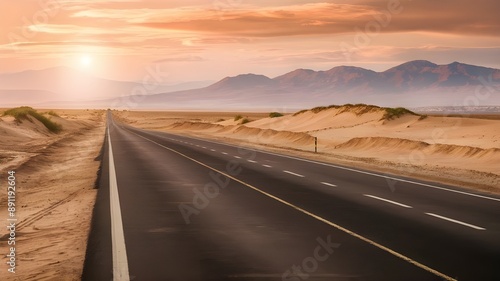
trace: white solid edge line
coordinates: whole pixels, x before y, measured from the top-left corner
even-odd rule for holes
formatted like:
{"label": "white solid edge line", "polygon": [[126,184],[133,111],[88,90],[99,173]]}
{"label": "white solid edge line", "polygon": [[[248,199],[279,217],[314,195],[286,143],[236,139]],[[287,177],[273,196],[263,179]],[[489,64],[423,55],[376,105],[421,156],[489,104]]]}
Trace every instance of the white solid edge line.
{"label": "white solid edge line", "polygon": [[425,214],[448,221],[452,222],[465,226],[478,230],[486,230],[486,228],[481,227],[467,223],[457,220],[446,217],[432,213],[425,213]]}
{"label": "white solid edge line", "polygon": [[412,207],[407,205],[390,200],[375,196],[367,194],[362,194],[367,197],[368,197],[382,201],[396,205],[407,208],[412,208]]}
{"label": "white solid edge line", "polygon": [[[496,201],[500,202],[500,198],[489,197],[487,196],[471,193],[433,185],[424,183],[417,182],[409,180],[401,179],[394,177],[375,173],[363,171],[352,168],[345,167],[332,164],[315,161],[297,157],[280,154],[266,151],[249,147],[245,149],[251,149],[258,152],[281,157],[286,158],[312,163],[320,165],[327,166],[350,171],[365,174],[392,180],[414,184],[431,188],[446,191],[475,197],[485,199]],[[239,148],[239,146],[203,139],[194,137],[187,137],[189,138],[216,144]]]}
{"label": "white solid edge line", "polygon": [[326,182],[321,182],[321,184],[333,187],[337,187],[337,185]]}
{"label": "white solid edge line", "polygon": [[129,281],[129,271],[123,227],[117,184],[116,173],[112,148],[111,139],[108,126],[109,163],[109,178],[110,200],[111,230],[112,247],[113,267],[113,281]]}
{"label": "white solid edge line", "polygon": [[306,177],[304,175],[298,174],[290,171],[284,170],[283,171],[283,172],[299,177]]}
{"label": "white solid edge line", "polygon": [[296,210],[311,217],[316,219],[337,229],[359,239],[393,255],[418,267],[436,275],[449,281],[457,281],[457,280],[438,271],[406,256],[374,241],[359,234],[323,218],[284,200],[278,197],[259,189],[254,186],[216,169],[184,154],[138,134],[128,130],[126,130],[138,136],[168,150],[194,162],[211,170],[219,173],[231,179],[256,191]]}

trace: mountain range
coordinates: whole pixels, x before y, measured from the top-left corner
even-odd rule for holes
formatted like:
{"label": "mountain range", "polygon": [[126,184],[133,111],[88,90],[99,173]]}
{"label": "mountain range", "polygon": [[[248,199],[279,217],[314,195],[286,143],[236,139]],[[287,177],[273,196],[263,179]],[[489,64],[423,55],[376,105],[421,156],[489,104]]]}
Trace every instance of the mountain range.
{"label": "mountain range", "polygon": [[308,69],[298,69],[274,78],[255,74],[243,74],[232,77],[227,77],[209,86],[187,90],[162,92],[166,89],[161,86],[146,95],[136,96],[126,95],[140,83],[107,80],[83,75],[76,75],[72,69],[64,68],[57,68],[0,75],[0,104],[8,104],[6,97],[10,93],[21,96],[32,105],[38,103],[48,106],[75,107],[73,96],[79,98],[77,107],[115,107],[127,109],[261,109],[295,109],[321,105],[351,103],[369,103],[384,106],[403,106],[410,107],[433,106],[467,106],[500,105],[500,70],[456,62],[445,65],[439,65],[423,60],[407,62],[382,72],[378,72],[353,66],[338,66],[326,71],[316,71]]}
{"label": "mountain range", "polygon": [[[29,70],[21,72],[0,74],[0,106],[37,105],[41,104],[51,106],[62,105],[72,107],[77,107],[80,105],[95,104],[97,100],[111,99],[132,94],[134,89],[138,87],[143,88],[141,83],[130,81],[120,81],[105,79],[93,76],[81,71],[67,67],[54,67],[40,70]],[[192,82],[182,83],[173,85],[160,83],[154,86],[147,94],[151,94],[182,90],[206,86],[214,83],[210,81],[194,81]]]}

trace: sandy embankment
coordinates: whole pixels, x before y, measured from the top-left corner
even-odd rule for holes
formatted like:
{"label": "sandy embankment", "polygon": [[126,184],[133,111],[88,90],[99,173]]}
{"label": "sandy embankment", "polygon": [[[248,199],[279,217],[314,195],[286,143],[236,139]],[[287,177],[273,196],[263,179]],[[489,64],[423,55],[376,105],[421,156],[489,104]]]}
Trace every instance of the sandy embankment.
{"label": "sandy embankment", "polygon": [[[348,106],[310,110],[277,118],[269,118],[264,114],[253,114],[242,113],[252,121],[242,125],[233,120],[236,114],[220,114],[224,121],[215,117],[213,113],[182,113],[124,112],[117,113],[124,121],[139,127],[200,136],[269,149],[320,160],[397,175],[401,175],[492,192],[500,193],[500,120],[460,117],[425,117],[409,114],[387,119],[383,117],[387,113],[384,109],[368,106]],[[314,153],[314,137],[318,138],[319,153]]]}
{"label": "sandy embankment", "polygon": [[[2,135],[0,142],[0,175],[6,178],[8,170],[16,170],[17,184],[16,204],[17,208],[16,247],[17,261],[15,274],[7,273],[5,262],[0,273],[0,280],[80,280],[93,207],[97,190],[94,186],[100,162],[95,159],[99,154],[103,142],[105,124],[103,111],[94,111],[60,110],[55,112],[62,117],[48,116],[53,120],[63,125],[63,131],[58,134],[51,134],[38,120],[26,121],[17,125],[11,117],[0,117],[0,131]],[[0,201],[0,221],[6,222],[6,196],[1,196]],[[7,249],[5,238],[6,231],[3,226],[0,236],[3,236],[0,242],[1,249]]]}

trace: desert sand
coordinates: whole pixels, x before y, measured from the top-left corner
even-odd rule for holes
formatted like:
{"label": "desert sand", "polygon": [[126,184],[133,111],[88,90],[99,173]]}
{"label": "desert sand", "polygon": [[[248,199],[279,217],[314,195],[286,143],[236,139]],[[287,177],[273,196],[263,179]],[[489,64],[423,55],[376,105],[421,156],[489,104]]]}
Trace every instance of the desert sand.
{"label": "desert sand", "polygon": [[[8,170],[15,170],[17,179],[17,197],[16,201],[18,222],[16,229],[16,243],[17,261],[15,274],[8,273],[5,267],[0,273],[0,280],[80,280],[84,259],[92,212],[97,191],[94,187],[100,162],[94,159],[99,155],[104,136],[104,111],[66,110],[54,110],[60,116],[46,116],[63,126],[63,131],[57,134],[51,133],[37,120],[24,120],[20,125],[11,117],[5,116],[0,118],[0,175],[6,179]],[[0,201],[0,220],[5,223],[7,216],[6,205],[6,196],[1,196]],[[6,236],[6,228],[2,227],[0,243],[2,249],[7,249]]]}
{"label": "desert sand", "polygon": [[[267,117],[269,113],[253,113],[153,112],[142,112],[124,111],[115,113],[122,121],[138,127],[216,139],[223,141],[300,156],[353,167],[373,170],[390,175],[400,175],[494,193],[500,193],[500,119],[463,116],[452,117],[416,115],[409,113],[387,118],[385,109],[372,106],[350,106],[317,108],[275,118]],[[318,153],[314,153],[314,137],[318,138]],[[241,120],[234,117],[241,114]]]}

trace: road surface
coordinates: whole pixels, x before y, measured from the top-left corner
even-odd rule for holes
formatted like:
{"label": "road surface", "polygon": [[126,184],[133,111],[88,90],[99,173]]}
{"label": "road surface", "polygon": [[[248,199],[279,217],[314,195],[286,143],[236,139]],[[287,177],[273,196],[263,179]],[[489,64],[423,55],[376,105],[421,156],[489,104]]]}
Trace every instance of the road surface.
{"label": "road surface", "polygon": [[109,112],[107,135],[103,151],[103,163],[82,280],[89,280],[373,280],[500,280],[500,197],[404,178],[391,178],[372,172],[184,136],[138,129],[114,121]]}

